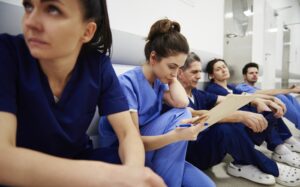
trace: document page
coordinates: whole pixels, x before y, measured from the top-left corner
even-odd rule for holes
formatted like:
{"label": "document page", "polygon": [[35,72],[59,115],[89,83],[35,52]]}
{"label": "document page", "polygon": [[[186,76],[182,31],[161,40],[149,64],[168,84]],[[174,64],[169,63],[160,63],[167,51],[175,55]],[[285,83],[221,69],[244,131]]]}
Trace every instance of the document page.
{"label": "document page", "polygon": [[252,95],[227,95],[225,100],[220,103],[210,110],[208,112],[208,120],[205,122],[209,125],[206,126],[210,126],[216,123],[226,117],[230,115],[256,98],[256,96]]}

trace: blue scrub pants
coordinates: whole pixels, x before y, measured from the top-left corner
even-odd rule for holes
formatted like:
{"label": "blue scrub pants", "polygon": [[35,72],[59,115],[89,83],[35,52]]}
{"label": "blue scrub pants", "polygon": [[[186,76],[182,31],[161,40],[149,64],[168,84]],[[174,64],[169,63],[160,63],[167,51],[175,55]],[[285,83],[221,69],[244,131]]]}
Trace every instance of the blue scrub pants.
{"label": "blue scrub pants", "polygon": [[271,112],[263,112],[263,114],[265,118],[268,122],[268,126],[266,130],[260,133],[254,133],[251,129],[247,128],[246,128],[250,137],[252,140],[256,145],[261,145],[265,140],[267,143],[267,148],[272,151],[274,151],[274,150],[278,145],[283,144],[284,140],[288,139],[289,138],[293,136],[287,126],[282,119],[283,118],[275,118],[273,113]]}
{"label": "blue scrub pants", "polygon": [[295,127],[299,129],[300,129],[300,104],[295,97],[292,96],[288,94],[284,95],[280,94],[281,95],[276,95],[277,99],[278,98],[286,105],[287,111],[284,116],[285,117],[293,123],[294,123]]}
{"label": "blue scrub pants", "polygon": [[249,165],[249,164],[257,166],[263,172],[277,176],[279,175],[278,167],[277,167],[276,163],[254,148],[254,144],[245,128],[244,124],[236,123],[224,123],[220,124],[217,124],[204,131],[200,133],[196,141],[189,142],[186,159],[195,166],[201,169],[207,169],[221,162],[224,158],[227,153],[231,155],[234,159],[234,164]]}
{"label": "blue scrub pants", "polygon": [[[153,169],[155,172],[163,178],[168,187],[178,187],[182,186],[191,187],[198,187],[202,186],[209,187],[216,185],[201,171],[195,167],[185,161],[186,152],[187,146],[188,141],[180,141],[168,145],[160,149],[154,151],[150,151],[146,153],[146,165]],[[140,128],[141,134],[144,136],[162,135],[174,129],[177,124],[183,119],[191,118],[191,113],[186,109],[172,109],[144,126]]]}

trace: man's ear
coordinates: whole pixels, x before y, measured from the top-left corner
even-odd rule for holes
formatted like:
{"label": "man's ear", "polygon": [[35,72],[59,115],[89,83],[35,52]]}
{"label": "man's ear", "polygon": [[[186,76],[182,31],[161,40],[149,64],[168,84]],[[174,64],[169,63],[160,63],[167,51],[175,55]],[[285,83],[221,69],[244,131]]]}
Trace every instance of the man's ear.
{"label": "man's ear", "polygon": [[92,22],[89,22],[86,26],[86,27],[83,37],[82,36],[83,43],[88,43],[93,37],[95,33],[97,28],[97,24],[96,23],[91,21]]}
{"label": "man's ear", "polygon": [[180,67],[178,70],[178,76],[177,74],[178,78],[182,78],[183,71]]}

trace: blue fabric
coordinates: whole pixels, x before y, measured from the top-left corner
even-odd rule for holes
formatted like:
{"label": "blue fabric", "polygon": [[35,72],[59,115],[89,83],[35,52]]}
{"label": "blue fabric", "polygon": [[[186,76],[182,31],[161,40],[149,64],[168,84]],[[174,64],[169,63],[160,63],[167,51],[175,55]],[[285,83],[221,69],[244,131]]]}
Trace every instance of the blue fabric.
{"label": "blue fabric", "polygon": [[237,89],[243,92],[250,93],[255,93],[258,89],[258,88],[251,86],[245,83],[241,83],[237,85],[236,88]]}
{"label": "blue fabric", "polygon": [[186,161],[185,165],[183,181],[182,187],[214,187],[216,186],[212,180],[204,173],[191,164],[187,162]]}
{"label": "blue fabric", "polygon": [[[138,67],[123,74],[119,77],[120,83],[123,90],[128,101],[129,108],[136,111],[138,115],[140,132],[142,136],[152,136],[165,134],[176,128],[176,126],[182,119],[191,118],[191,113],[186,109],[173,109],[161,115],[163,100],[163,94],[169,87],[158,80],[155,80],[153,87],[152,87],[144,75],[141,67]],[[153,169],[158,174],[163,178],[167,186],[173,187],[182,186],[184,179],[184,173],[186,165],[185,157],[187,146],[187,141],[180,141],[168,145],[153,151],[146,152],[146,165]],[[100,122],[98,130],[100,135],[100,145],[103,147],[113,147],[118,144],[115,133],[112,130],[111,126],[106,118],[103,118]],[[198,180],[199,185],[201,178],[195,178],[200,175],[198,170],[186,170],[192,172],[194,172],[188,177],[192,177],[191,185],[196,184],[194,181]]]}
{"label": "blue fabric", "polygon": [[[153,169],[157,173],[164,179],[167,185],[172,187],[181,186],[183,182],[183,178],[185,166],[185,158],[187,146],[188,141],[180,141],[168,145],[160,149],[153,151],[146,152],[146,165]],[[186,119],[191,117],[190,112],[186,109],[172,109],[159,117],[148,124],[141,127],[140,132],[141,130],[141,135],[145,136],[149,136],[165,134],[170,131],[176,128],[176,126],[182,119]],[[193,176],[194,180],[199,180],[194,177]]]}
{"label": "blue fabric", "polygon": [[[253,133],[250,129],[248,130],[252,140],[258,145],[260,145],[264,139],[265,139],[268,144],[268,148],[272,151],[274,151],[275,147],[283,143],[283,141],[292,136],[291,132],[290,131],[287,127],[286,125],[281,118],[278,119],[274,117],[272,113],[268,112],[264,112],[262,113],[268,122],[268,128],[264,131],[261,133]],[[206,89],[207,91],[216,94],[225,96],[230,93],[226,90],[226,89],[215,83],[211,82],[207,87]],[[246,106],[241,109],[243,110],[253,112],[257,112],[255,108],[249,105]],[[229,89],[233,90],[234,95],[235,94],[240,94],[243,92],[239,90],[232,86],[228,86]]]}
{"label": "blue fabric", "polygon": [[210,92],[205,92],[201,90],[196,89],[192,89],[192,94],[194,98],[194,102],[193,103],[190,99],[189,106],[192,108],[196,110],[209,110],[215,106],[217,101],[218,97],[216,94],[208,93]]}
{"label": "blue fabric", "polygon": [[[254,144],[246,130],[244,125],[239,123],[221,123],[215,125],[204,131],[200,133],[196,141],[190,141],[188,147],[186,159],[190,162],[197,167],[201,169],[207,169],[221,162],[224,158],[227,153],[231,155],[234,159],[234,163],[246,165],[251,164],[256,166],[264,172],[271,174],[278,177],[278,169],[276,163],[254,148]],[[192,91],[195,101],[193,104],[190,100],[190,105],[193,109],[198,110],[205,110],[209,109],[216,104],[217,96],[213,94],[210,94],[196,89]],[[262,139],[261,144],[264,139]]]}
{"label": "blue fabric", "polygon": [[55,103],[53,95],[46,76],[42,71],[37,60],[32,57],[25,43],[23,36],[0,35],[0,111],[10,112],[15,114],[18,120],[17,133],[17,146],[24,147],[53,155],[70,158],[75,158],[83,152],[92,147],[91,142],[86,134],[86,131],[93,117],[97,104],[101,115],[105,115],[128,110],[128,104],[120,86],[119,82],[112,67],[109,57],[96,51],[92,52],[81,53],[78,58],[70,79],[64,89],[59,102]]}
{"label": "blue fabric", "polygon": [[[293,123],[294,123],[295,127],[299,129],[300,129],[300,104],[295,97],[294,97],[289,94],[280,94],[275,96],[278,98],[286,105],[287,111],[284,116],[285,117]],[[247,84],[243,83],[240,83],[236,88],[244,92],[250,93],[254,93],[258,90],[260,90],[259,88],[251,86]]]}

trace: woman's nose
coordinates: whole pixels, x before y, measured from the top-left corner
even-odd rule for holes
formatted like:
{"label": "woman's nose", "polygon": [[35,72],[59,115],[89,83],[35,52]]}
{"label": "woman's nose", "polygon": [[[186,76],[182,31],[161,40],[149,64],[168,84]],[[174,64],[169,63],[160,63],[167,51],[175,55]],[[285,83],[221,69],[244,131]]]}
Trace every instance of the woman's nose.
{"label": "woman's nose", "polygon": [[42,22],[41,20],[41,16],[39,12],[35,10],[33,10],[33,11],[24,16],[24,25],[27,29],[40,30],[41,30],[41,26]]}

